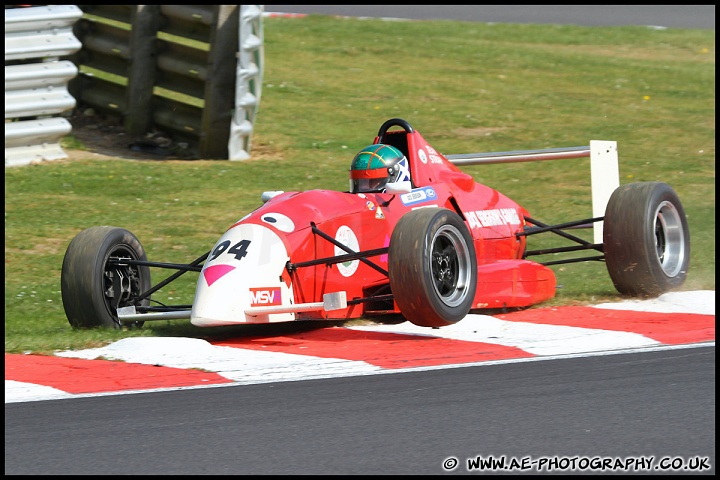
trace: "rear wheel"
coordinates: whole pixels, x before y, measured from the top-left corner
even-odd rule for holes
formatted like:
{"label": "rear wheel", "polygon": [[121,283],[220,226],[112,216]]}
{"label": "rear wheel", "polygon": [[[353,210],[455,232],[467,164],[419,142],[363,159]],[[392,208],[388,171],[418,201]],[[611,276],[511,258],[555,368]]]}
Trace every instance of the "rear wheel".
{"label": "rear wheel", "polygon": [[613,192],[607,206],[603,228],[603,239],[606,265],[610,276],[617,290],[624,295],[653,297],[681,286],[686,280],[690,257],[690,242],[688,225],[683,207],[675,191],[667,184],[660,182],[639,182],[620,186]]}
{"label": "rear wheel", "polygon": [[[149,306],[149,300],[138,301],[139,295],[151,287],[150,268],[145,266],[114,264],[110,260],[124,259],[147,260],[145,252],[139,240],[130,231],[117,227],[101,226],[89,228],[79,233],[70,243],[64,257],[61,275],[61,289],[63,304],[69,323],[75,328],[105,327],[119,329],[123,327],[117,316],[117,308],[127,306]],[[123,325],[140,328],[144,322],[134,322]]]}
{"label": "rear wheel", "polygon": [[473,240],[464,222],[456,212],[442,208],[423,208],[409,212],[402,217],[392,233],[388,254],[389,280],[395,301],[403,316],[409,321],[419,326],[440,327],[456,323],[467,315],[473,303],[477,284],[477,268]]}

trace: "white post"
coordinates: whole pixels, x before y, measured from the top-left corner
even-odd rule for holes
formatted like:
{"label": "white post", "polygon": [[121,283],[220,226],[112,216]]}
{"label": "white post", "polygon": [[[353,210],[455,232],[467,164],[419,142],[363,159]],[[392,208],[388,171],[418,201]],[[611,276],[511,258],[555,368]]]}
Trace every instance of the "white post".
{"label": "white post", "polygon": [[[619,172],[618,161],[617,142],[613,141],[607,141],[591,140],[590,143],[592,204],[593,217],[603,217],[610,197],[615,189],[619,187]],[[594,225],[594,243],[603,243],[603,222],[596,222]]]}
{"label": "white post", "polygon": [[264,54],[262,16],[264,9],[264,5],[240,5],[238,61],[236,72],[236,89],[235,110],[230,127],[230,136],[228,144],[229,160],[246,160],[250,158],[250,148],[255,116],[258,109],[262,87]]}

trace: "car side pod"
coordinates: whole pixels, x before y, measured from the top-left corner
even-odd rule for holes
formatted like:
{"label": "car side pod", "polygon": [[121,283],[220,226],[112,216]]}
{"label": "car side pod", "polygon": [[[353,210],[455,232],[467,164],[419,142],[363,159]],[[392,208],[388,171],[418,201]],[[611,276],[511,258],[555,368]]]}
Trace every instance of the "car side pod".
{"label": "car side pod", "polygon": [[541,264],[526,260],[518,259],[514,260],[502,260],[492,263],[478,266],[478,279],[477,292],[474,300],[473,309],[485,309],[514,308],[531,306],[549,300],[555,296],[557,284],[554,272],[549,268]]}

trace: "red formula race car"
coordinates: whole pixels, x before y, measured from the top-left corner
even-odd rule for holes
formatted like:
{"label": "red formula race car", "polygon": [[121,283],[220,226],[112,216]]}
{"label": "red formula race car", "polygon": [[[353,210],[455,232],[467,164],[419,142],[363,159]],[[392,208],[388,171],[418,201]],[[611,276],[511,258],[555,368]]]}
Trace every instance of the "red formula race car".
{"label": "red formula race car", "polygon": [[[127,229],[107,226],[92,227],[79,233],[69,245],[62,266],[62,298],[67,317],[73,328],[139,326],[151,319],[186,319],[201,327],[309,320],[339,320],[394,315],[421,326],[441,327],[456,323],[473,310],[524,307],[553,298],[557,279],[548,264],[603,260],[618,292],[630,296],[655,296],[682,285],[687,275],[690,244],[687,220],[679,198],[671,187],[661,182],[642,182],[618,186],[616,149],[613,142],[599,142],[599,148],[583,147],[489,154],[441,155],[404,119],[390,119],[382,125],[374,142],[352,160],[350,190],[342,192],[318,189],[298,192],[265,192],[262,205],[229,227],[208,253],[185,265],[148,261],[140,241]],[[478,182],[458,167],[467,164],[559,158],[589,156],[592,162],[594,208],[603,208],[600,215],[556,225],[542,224],[511,198]],[[165,305],[153,301],[152,295],[188,271],[200,272],[192,305]],[[527,237],[543,233],[557,234],[574,242],[571,246],[533,252],[527,248]],[[529,260],[535,254],[585,251],[591,256],[542,263]],[[588,242],[566,231],[574,227],[595,225],[596,242]],[[150,268],[176,269],[173,274],[152,285]],[[610,175],[597,173],[595,168],[608,170]]]}

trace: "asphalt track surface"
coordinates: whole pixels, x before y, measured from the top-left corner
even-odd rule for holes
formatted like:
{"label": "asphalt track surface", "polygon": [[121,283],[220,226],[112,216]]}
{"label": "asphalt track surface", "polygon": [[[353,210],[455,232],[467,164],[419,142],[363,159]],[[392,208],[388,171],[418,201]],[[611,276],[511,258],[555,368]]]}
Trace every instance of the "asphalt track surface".
{"label": "asphalt track surface", "polygon": [[[594,459],[621,459],[629,469],[582,470],[577,473],[714,473],[715,457],[715,346],[440,370],[392,375],[379,375],[104,397],[9,404],[5,407],[5,474],[241,474],[444,474],[443,463],[455,457],[460,464],[448,473],[488,473],[468,468],[467,458],[525,459],[529,462],[555,462],[552,473],[569,473],[562,465]],[[707,465],[709,470],[661,471],[663,457],[688,467]],[[654,457],[646,470],[637,470],[637,461]],[[524,473],[519,469],[500,473]]]}
{"label": "asphalt track surface", "polygon": [[281,13],[335,15],[339,16],[413,19],[420,20],[441,19],[480,22],[558,24],[589,26],[624,26],[633,25],[675,28],[715,29],[715,5],[264,5],[266,14]]}

